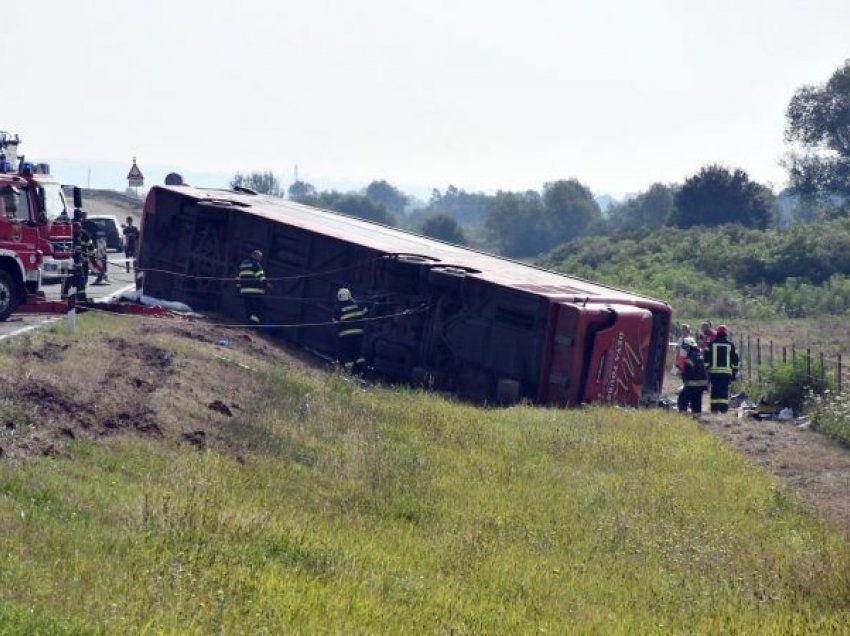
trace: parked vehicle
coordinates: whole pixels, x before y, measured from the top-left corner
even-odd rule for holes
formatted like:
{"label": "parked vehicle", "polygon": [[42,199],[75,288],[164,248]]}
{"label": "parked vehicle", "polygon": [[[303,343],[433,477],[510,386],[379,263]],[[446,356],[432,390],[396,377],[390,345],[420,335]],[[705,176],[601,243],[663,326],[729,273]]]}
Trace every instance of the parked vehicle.
{"label": "parked vehicle", "polygon": [[[49,175],[49,165],[40,163],[34,164],[18,158],[19,136],[0,131],[0,320],[4,320],[22,303],[27,303],[28,294],[36,294],[40,289],[43,262],[71,262],[72,232],[70,220],[56,211],[66,209],[61,187]],[[75,204],[81,200],[80,190],[75,188]]]}
{"label": "parked vehicle", "polygon": [[266,297],[266,322],[280,337],[328,357],[335,357],[338,339],[331,318],[338,288],[345,287],[370,309],[363,349],[370,367],[379,376],[446,390],[479,402],[513,403],[523,399],[541,405],[573,406],[583,403],[639,404],[656,403],[661,390],[671,318],[670,306],[663,302],[337,213],[242,191],[205,190],[184,186],[152,187],[145,203],[139,265],[144,274],[144,293],[154,297],[184,302],[198,310],[221,312],[243,322],[243,306],[232,281],[241,260],[255,248],[264,252],[264,268],[274,287]]}
{"label": "parked vehicle", "polygon": [[113,252],[123,252],[124,240],[120,224],[115,216],[107,215],[89,215],[83,223],[84,228],[94,240],[100,235],[104,235],[107,241],[107,250]]}

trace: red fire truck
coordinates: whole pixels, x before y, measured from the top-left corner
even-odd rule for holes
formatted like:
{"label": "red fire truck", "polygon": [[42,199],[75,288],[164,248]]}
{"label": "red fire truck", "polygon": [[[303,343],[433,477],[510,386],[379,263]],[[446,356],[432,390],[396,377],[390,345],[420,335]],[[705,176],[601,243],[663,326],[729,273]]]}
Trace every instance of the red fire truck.
{"label": "red fire truck", "polygon": [[[26,303],[39,292],[43,263],[53,264],[61,274],[64,264],[70,263],[72,246],[72,227],[60,184],[50,177],[48,164],[33,164],[18,156],[19,136],[0,131],[0,321],[4,320],[17,308]],[[75,206],[81,206],[81,191],[76,187],[74,191]]]}

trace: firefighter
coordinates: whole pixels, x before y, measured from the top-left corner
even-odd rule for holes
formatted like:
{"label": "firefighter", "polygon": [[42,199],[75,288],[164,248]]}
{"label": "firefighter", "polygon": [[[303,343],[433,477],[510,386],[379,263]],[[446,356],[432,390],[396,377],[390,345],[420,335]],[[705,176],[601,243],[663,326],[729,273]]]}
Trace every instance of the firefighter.
{"label": "firefighter", "polygon": [[241,261],[238,273],[237,288],[244,303],[245,313],[247,323],[252,326],[261,326],[265,320],[265,295],[269,285],[262,264],[263,253],[259,250],[253,250],[250,255]]}
{"label": "firefighter", "polygon": [[703,358],[696,340],[690,336],[683,339],[683,346],[686,350],[686,355],[683,365],[682,374],[683,386],[678,397],[678,411],[687,413],[688,407],[694,415],[699,415],[702,411],[702,396],[708,386],[708,377]]}
{"label": "firefighter", "polygon": [[728,327],[724,325],[719,325],[716,330],[716,336],[709,344],[704,353],[704,362],[709,375],[710,383],[710,394],[711,412],[727,413],[729,407],[730,385],[737,378],[739,359],[734,345],[728,338]]}
{"label": "firefighter", "polygon": [[368,313],[368,308],[362,306],[353,298],[349,288],[340,288],[337,293],[337,303],[333,321],[337,323],[338,357],[341,367],[349,372],[358,373],[362,371],[365,365],[365,359],[362,353],[362,344],[364,332],[364,324],[363,320]]}
{"label": "firefighter", "polygon": [[82,227],[80,222],[74,221],[72,225],[73,238],[72,243],[72,252],[73,266],[70,275],[64,278],[61,295],[63,299],[67,298],[71,286],[76,288],[77,299],[86,300],[85,290],[87,285],[88,267],[90,261],[97,270],[99,266],[95,260],[95,248],[90,236]]}

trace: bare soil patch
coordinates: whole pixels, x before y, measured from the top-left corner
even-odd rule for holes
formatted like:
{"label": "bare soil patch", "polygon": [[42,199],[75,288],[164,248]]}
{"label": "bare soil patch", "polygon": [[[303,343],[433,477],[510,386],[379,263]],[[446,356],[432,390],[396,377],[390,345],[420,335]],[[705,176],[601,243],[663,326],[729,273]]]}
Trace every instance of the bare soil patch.
{"label": "bare soil patch", "polygon": [[767,420],[759,420],[749,417],[738,418],[736,413],[703,415],[702,422],[709,431],[727,441],[732,447],[748,456],[752,461],[774,475],[792,491],[811,510],[818,510],[828,519],[850,534],[850,451],[818,432],[799,427],[796,423]]}
{"label": "bare soil patch", "polygon": [[[160,320],[139,322],[112,335],[69,341],[47,335],[10,343],[6,354],[13,357],[13,370],[0,375],[0,461],[16,463],[31,457],[60,455],[72,440],[93,439],[123,433],[151,436],[202,450],[217,438],[215,427],[238,416],[244,410],[240,404],[250,404],[256,388],[249,380],[256,375],[250,365],[274,364],[283,368],[306,364],[291,356],[281,347],[251,333],[211,326],[200,322],[190,324]],[[192,340],[188,352],[176,354],[172,344]]]}

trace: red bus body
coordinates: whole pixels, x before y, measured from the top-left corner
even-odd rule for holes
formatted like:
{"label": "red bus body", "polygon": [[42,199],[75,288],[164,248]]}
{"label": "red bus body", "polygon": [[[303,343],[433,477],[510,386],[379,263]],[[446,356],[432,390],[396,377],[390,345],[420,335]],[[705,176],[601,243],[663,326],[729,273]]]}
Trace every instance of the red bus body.
{"label": "red bus body", "polygon": [[184,186],[152,187],[145,204],[140,252],[146,295],[185,302],[199,311],[216,311],[241,319],[244,312],[233,281],[239,261],[254,248],[263,251],[265,270],[275,285],[266,297],[267,321],[280,337],[330,357],[336,356],[337,339],[330,321],[338,287],[346,287],[369,307],[371,317],[364,343],[365,356],[376,375],[451,391],[465,398],[488,403],[510,403],[522,400],[541,405],[566,406],[595,403],[635,406],[651,403],[660,395],[671,316],[667,303],[330,211],[313,208],[277,198],[220,190],[205,190]]}

